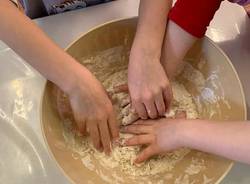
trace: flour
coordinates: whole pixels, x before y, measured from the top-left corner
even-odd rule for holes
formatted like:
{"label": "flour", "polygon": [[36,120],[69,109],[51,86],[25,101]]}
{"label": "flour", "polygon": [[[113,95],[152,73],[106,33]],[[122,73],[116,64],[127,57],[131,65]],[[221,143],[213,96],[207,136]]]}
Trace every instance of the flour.
{"label": "flour", "polygon": [[186,168],[185,173],[190,174],[188,175],[193,175],[197,174],[202,171],[206,169],[205,165],[205,161],[201,159],[196,158],[192,158],[191,164]]}
{"label": "flour", "polygon": [[[151,182],[145,177],[150,176],[156,176],[161,173],[168,173],[172,171],[176,164],[182,160],[190,151],[189,149],[183,148],[170,152],[163,156],[156,156],[139,165],[135,165],[134,161],[139,152],[141,151],[142,147],[138,146],[133,146],[129,147],[123,146],[114,146],[111,155],[107,156],[103,153],[96,151],[90,142],[89,138],[82,137],[72,130],[73,123],[69,120],[63,121],[64,129],[63,135],[69,148],[80,155],[83,165],[91,170],[96,172],[100,175],[104,175],[104,173],[93,165],[95,159],[101,167],[109,170],[112,169],[113,175],[114,180],[121,182],[122,180],[113,170],[117,170],[129,176],[137,177],[144,176],[146,182]],[[124,52],[123,47],[118,47],[100,53],[93,57],[82,59],[82,64],[86,66],[98,79],[103,85],[109,93],[117,113],[117,119],[121,125],[126,125],[138,119],[138,116],[132,111],[129,96],[125,93],[119,93],[117,94],[113,92],[113,86],[115,86],[127,83],[127,78],[128,52]],[[196,107],[189,92],[185,89],[184,85],[176,81],[172,83],[173,93],[174,99],[169,112],[165,117],[174,117],[177,111],[185,111],[188,119],[194,119],[198,118]],[[122,140],[129,137],[132,135],[119,133]],[[108,183],[113,180],[105,176],[101,177]],[[158,183],[163,183],[163,180],[159,180]],[[183,180],[188,180],[185,176]],[[168,176],[172,176],[170,173]]]}

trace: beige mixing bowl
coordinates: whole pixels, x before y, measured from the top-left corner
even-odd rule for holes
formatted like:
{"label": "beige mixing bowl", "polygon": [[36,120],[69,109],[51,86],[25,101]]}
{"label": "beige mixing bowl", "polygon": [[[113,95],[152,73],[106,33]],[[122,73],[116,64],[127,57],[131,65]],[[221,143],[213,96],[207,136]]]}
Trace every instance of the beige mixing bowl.
{"label": "beige mixing bowl", "polygon": [[[194,67],[199,68],[206,80],[205,86],[202,91],[197,90],[195,86],[190,82],[186,81],[185,85],[195,98],[201,101],[198,105],[200,109],[200,115],[205,118],[225,120],[246,120],[246,106],[243,91],[238,77],[228,57],[208,38],[204,39],[196,43],[187,55],[186,60],[190,61]],[[59,166],[72,183],[106,183],[95,172],[91,171],[84,167],[80,159],[75,159],[76,155],[72,150],[67,148],[65,141],[62,135],[62,128],[58,115],[52,107],[51,83],[47,82],[42,100],[41,115],[41,124],[44,137],[51,155],[56,161]],[[84,56],[90,56],[97,52],[117,46],[130,47],[135,33],[137,18],[121,20],[108,23],[100,26],[83,35],[69,46],[66,51],[79,61]],[[212,178],[211,184],[220,182],[229,171],[233,164],[232,161],[213,155],[205,154],[201,157],[206,161],[206,168],[200,172],[189,177],[189,182],[196,181],[195,183],[203,183],[206,178]],[[165,181],[173,184],[176,178],[184,179],[185,175],[182,168],[190,164],[191,160],[196,157],[199,152],[195,151],[191,151],[180,163],[178,167],[174,168],[172,174],[173,178]],[[200,64],[200,60],[201,54],[207,62]]]}

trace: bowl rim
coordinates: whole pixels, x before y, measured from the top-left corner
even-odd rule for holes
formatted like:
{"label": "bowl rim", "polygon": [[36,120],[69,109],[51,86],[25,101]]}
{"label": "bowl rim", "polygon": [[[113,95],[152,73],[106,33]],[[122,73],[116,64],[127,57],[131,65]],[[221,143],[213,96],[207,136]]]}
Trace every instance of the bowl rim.
{"label": "bowl rim", "polygon": [[[42,114],[44,102],[43,100],[44,98],[46,88],[47,84],[48,86],[49,80],[46,80],[42,90],[42,93],[40,101],[41,102],[39,108],[39,118],[42,135],[43,138],[50,157],[52,161],[56,163],[56,164],[59,169],[68,180],[71,184],[76,184],[74,180],[69,176],[58,162],[50,147],[46,137],[43,122],[43,118]],[[229,57],[226,54],[214,41],[205,35],[202,39],[202,40],[206,40],[216,48],[226,59],[231,67],[236,78],[239,84],[240,90],[243,100],[244,116],[244,120],[247,120],[247,108],[245,94],[243,88],[243,86],[241,82],[237,72]],[[136,19],[139,17],[137,16],[133,16],[129,17],[121,18],[111,20],[97,25],[80,34],[77,38],[72,41],[68,46],[63,49],[65,52],[76,43],[79,39],[93,31],[106,25],[120,21]],[[234,161],[230,160],[231,163],[229,165],[227,169],[216,182],[215,184],[219,184],[225,178],[232,168],[234,164]]]}

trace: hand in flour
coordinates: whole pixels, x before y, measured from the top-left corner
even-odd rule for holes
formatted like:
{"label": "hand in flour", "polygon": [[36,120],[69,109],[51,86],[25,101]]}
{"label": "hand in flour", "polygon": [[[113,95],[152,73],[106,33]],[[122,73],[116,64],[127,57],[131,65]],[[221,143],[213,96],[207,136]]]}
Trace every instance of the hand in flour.
{"label": "hand in flour", "polygon": [[143,50],[139,52],[135,52],[131,51],[129,64],[128,71],[128,85],[133,107],[136,111],[140,117],[140,118],[145,119],[149,118],[154,119],[160,116],[163,116],[166,111],[170,105],[172,98],[172,90],[168,79],[163,67],[160,62],[160,58],[157,57],[153,54],[147,51]]}
{"label": "hand in flour", "polygon": [[135,124],[127,126],[128,127],[123,128],[122,132],[127,133],[134,134],[136,135],[126,140],[125,145],[128,146],[143,145],[147,145],[147,146],[137,157],[135,161],[135,163],[140,163],[146,160],[155,155],[162,154],[168,151],[174,150],[179,148],[183,146],[179,138],[179,128],[178,128],[181,121],[182,121],[181,118],[185,118],[186,117],[182,114],[178,115],[177,119],[168,119],[164,118],[156,120],[140,120],[135,123]]}
{"label": "hand in flour", "polygon": [[[108,97],[107,93],[101,84],[90,72],[86,70],[79,78],[77,78],[75,87],[73,87],[71,91],[68,92],[69,96],[68,103],[63,102],[64,106],[61,105],[58,107],[60,116],[63,117],[68,115],[73,114],[73,118],[76,122],[79,130],[84,136],[88,132],[95,148],[99,150],[104,149],[105,153],[110,153],[111,149],[110,145],[111,139],[117,139],[119,135],[118,129],[118,125],[116,121],[114,110],[111,102]],[[65,104],[70,104],[71,108],[67,108]],[[67,112],[65,111],[69,111],[72,109],[73,113]]]}

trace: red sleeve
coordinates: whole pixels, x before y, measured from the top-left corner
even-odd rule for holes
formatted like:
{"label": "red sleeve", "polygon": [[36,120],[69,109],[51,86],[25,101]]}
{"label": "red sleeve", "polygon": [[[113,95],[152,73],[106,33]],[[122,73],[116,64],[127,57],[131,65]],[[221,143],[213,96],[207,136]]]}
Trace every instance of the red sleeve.
{"label": "red sleeve", "polygon": [[200,38],[204,36],[207,28],[215,13],[218,9],[219,8],[222,1],[223,0],[177,0],[177,1],[174,6],[170,11],[169,15],[169,19],[171,20],[188,32],[194,36]]}

